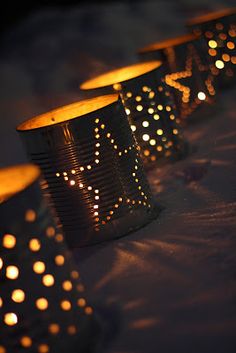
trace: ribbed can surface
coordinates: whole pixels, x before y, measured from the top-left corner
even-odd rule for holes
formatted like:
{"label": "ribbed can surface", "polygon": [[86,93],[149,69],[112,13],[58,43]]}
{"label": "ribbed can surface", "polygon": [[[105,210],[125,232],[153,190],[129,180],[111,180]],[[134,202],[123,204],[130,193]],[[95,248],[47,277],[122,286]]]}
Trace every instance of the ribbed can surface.
{"label": "ribbed can surface", "polygon": [[141,60],[153,60],[158,59],[163,61],[163,64],[166,70],[165,82],[171,89],[176,98],[176,103],[180,118],[185,119],[191,116],[196,111],[203,106],[204,108],[213,102],[213,97],[215,96],[216,88],[215,78],[211,70],[209,61],[203,49],[205,45],[204,41],[200,38],[191,34],[185,35],[160,42],[155,43],[139,51]]}
{"label": "ribbed can surface", "polygon": [[215,76],[220,87],[224,87],[236,83],[236,8],[232,9],[227,9],[210,13],[209,14],[193,18],[187,24],[188,29],[197,35],[201,35],[205,42],[206,49],[204,51],[211,64],[212,71]]}
{"label": "ribbed can surface", "polygon": [[[56,124],[27,131],[21,131],[21,136],[32,159],[42,170],[46,181],[45,192],[49,192],[63,228],[69,245],[73,247],[81,246],[119,237],[139,228],[153,219],[154,215],[155,204],[146,179],[140,159],[137,145],[134,139],[122,105],[117,95],[111,95],[112,102],[98,110]],[[95,101],[93,99],[86,103]]]}
{"label": "ribbed can surface", "polygon": [[152,61],[145,63],[139,63],[115,70],[94,78],[85,82],[81,86],[82,89],[93,90],[116,92],[120,94],[132,130],[140,147],[140,155],[146,168],[154,167],[158,164],[172,160],[179,159],[185,155],[187,145],[182,136],[178,121],[179,121],[174,99],[170,89],[165,81],[165,77],[166,71],[160,61]]}
{"label": "ribbed can surface", "polygon": [[[31,165],[27,165],[18,167],[13,167],[0,170],[0,181],[1,185],[0,198],[0,233],[1,237],[0,252],[0,279],[1,283],[0,304],[1,308],[0,313],[1,328],[0,333],[0,352],[22,352],[26,350],[31,353],[39,352],[64,353],[69,352],[73,353],[78,351],[86,353],[94,346],[98,336],[98,330],[93,310],[87,303],[83,286],[81,282],[79,273],[63,240],[63,234],[56,224],[46,201],[42,195],[40,186],[39,169]],[[30,173],[34,175],[28,184],[16,192],[16,184],[27,179]],[[4,187],[8,193],[2,198]]]}

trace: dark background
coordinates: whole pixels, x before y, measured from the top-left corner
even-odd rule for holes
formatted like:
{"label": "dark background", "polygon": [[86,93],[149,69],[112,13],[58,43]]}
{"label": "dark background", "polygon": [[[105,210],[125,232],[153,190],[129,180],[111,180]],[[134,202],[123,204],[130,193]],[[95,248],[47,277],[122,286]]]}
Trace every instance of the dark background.
{"label": "dark background", "polygon": [[138,59],[136,53],[140,47],[161,39],[180,34],[185,31],[185,20],[197,14],[233,5],[234,0],[199,0],[115,1],[68,1],[33,1],[28,4],[24,1],[15,3],[7,2],[1,5],[0,66],[0,110],[1,118],[0,145],[4,153],[0,154],[0,166],[25,161],[25,155],[15,130],[16,125],[27,118],[58,106],[78,100],[82,96],[78,88],[80,83],[86,79],[111,68],[132,63]]}

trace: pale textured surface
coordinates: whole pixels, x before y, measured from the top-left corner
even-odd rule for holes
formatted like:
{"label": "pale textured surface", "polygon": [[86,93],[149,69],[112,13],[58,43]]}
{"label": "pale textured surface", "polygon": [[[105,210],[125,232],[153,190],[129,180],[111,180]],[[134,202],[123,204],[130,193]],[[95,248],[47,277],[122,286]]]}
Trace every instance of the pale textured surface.
{"label": "pale textured surface", "polygon": [[[236,173],[235,88],[220,94],[219,103],[209,118],[193,125],[186,130],[186,135],[195,147],[195,152],[185,160],[152,172],[149,177],[158,200],[165,208],[157,220],[140,231],[119,240],[94,247],[81,249],[75,252],[81,274],[92,299],[111,305],[121,319],[121,332],[109,349],[109,353],[236,353],[236,306],[235,302],[236,292],[236,216],[236,196],[235,177]],[[25,161],[26,157],[14,127],[24,119],[58,106],[76,101],[79,97],[78,86],[83,80],[107,69],[136,61],[135,52],[139,47],[181,32],[184,21],[190,14],[223,6],[227,2],[214,0],[202,1],[147,1],[130,5],[119,3],[108,5],[77,7],[62,11],[55,9],[38,12],[5,34],[1,41],[0,69],[1,87],[0,109],[1,117],[0,141],[1,147],[0,166]],[[228,1],[227,5],[233,5],[234,1]]]}
{"label": "pale textured surface", "polygon": [[122,326],[120,334],[109,352],[116,353],[175,353],[179,352],[208,353],[234,353],[236,348],[236,338],[235,334],[236,324],[236,253],[236,189],[235,185],[236,165],[236,106],[232,91],[225,93],[218,105],[218,112],[200,123],[194,125],[186,131],[186,135],[193,143],[196,151],[185,160],[152,172],[149,177],[158,200],[165,208],[156,221],[139,231],[122,239],[91,248],[76,250],[76,256],[84,279],[92,297],[113,305],[120,311]]}

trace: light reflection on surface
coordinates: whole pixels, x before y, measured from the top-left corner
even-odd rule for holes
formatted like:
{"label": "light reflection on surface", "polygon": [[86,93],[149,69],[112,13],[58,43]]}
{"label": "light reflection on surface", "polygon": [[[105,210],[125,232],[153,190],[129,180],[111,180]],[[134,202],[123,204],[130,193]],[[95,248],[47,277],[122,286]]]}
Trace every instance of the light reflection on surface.
{"label": "light reflection on surface", "polygon": [[[233,249],[236,245],[235,231],[236,223],[235,219],[236,205],[232,191],[235,169],[235,132],[231,131],[230,124],[235,121],[235,115],[227,109],[232,101],[226,99],[225,106],[221,106],[218,113],[213,119],[209,119],[187,129],[187,137],[191,139],[197,147],[186,160],[170,165],[165,166],[148,174],[154,191],[162,202],[164,209],[156,221],[128,237],[107,246],[99,246],[92,250],[86,249],[74,252],[82,270],[88,281],[87,285],[99,297],[107,296],[107,303],[117,306],[124,318],[125,330],[122,330],[119,342],[115,344],[114,352],[137,353],[156,353],[156,348],[149,347],[149,341],[154,339],[163,352],[175,351],[176,346],[186,349],[186,333],[192,342],[187,345],[188,349],[193,349],[193,344],[200,342],[203,347],[213,344],[214,352],[222,353],[219,347],[223,343],[229,346],[234,343],[234,319],[229,310],[233,309],[236,289],[232,282],[234,275],[236,259]],[[97,265],[95,273],[93,263]],[[228,119],[229,125],[223,122]]]}

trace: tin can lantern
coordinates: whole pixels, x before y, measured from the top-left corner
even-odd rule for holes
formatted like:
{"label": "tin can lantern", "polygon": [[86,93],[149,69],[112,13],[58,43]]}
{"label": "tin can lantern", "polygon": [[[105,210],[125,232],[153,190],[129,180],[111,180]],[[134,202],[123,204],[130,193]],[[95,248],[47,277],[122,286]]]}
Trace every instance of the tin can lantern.
{"label": "tin can lantern", "polygon": [[143,226],[156,217],[157,211],[156,204],[151,194],[139,155],[137,145],[132,135],[122,103],[117,94],[113,94],[84,100],[67,106],[62,107],[24,122],[18,128],[32,161],[40,166],[48,186],[45,190],[45,193],[49,192],[63,228],[69,247],[77,247],[112,239],[120,237]]}
{"label": "tin can lantern", "polygon": [[106,93],[114,91],[119,92],[132,130],[140,147],[140,151],[142,159],[146,168],[155,166],[160,162],[165,162],[171,160],[179,159],[184,156],[187,150],[187,145],[182,137],[178,123],[178,116],[176,113],[174,100],[167,85],[164,80],[166,72],[160,61],[150,61],[152,62],[139,63],[113,70],[91,79],[81,84],[80,88],[89,92],[97,91]]}
{"label": "tin can lantern", "polygon": [[0,280],[1,284],[0,299],[0,320],[1,324],[0,337],[0,353],[20,352],[39,353],[94,352],[99,331],[92,308],[87,304],[84,294],[84,287],[80,280],[78,272],[74,266],[71,256],[63,241],[63,235],[55,223],[47,203],[41,192],[40,183],[40,173],[39,168],[33,165],[23,165],[0,169]]}
{"label": "tin can lantern", "polygon": [[201,106],[205,107],[213,102],[213,98],[215,94],[215,88],[214,77],[211,72],[209,63],[202,51],[202,44],[205,45],[201,38],[193,34],[187,34],[152,44],[140,50],[139,53],[141,60],[159,59],[163,61],[163,65],[165,65],[167,72],[165,79],[167,85],[173,89],[176,99],[178,109],[181,119],[185,119],[191,115]]}
{"label": "tin can lantern", "polygon": [[205,52],[208,56],[211,63],[212,72],[217,78],[220,87],[224,87],[236,82],[236,8],[231,9],[226,9],[209,13],[204,15],[192,18],[191,20],[187,22],[187,27],[194,33],[203,37],[205,41],[207,48]]}

